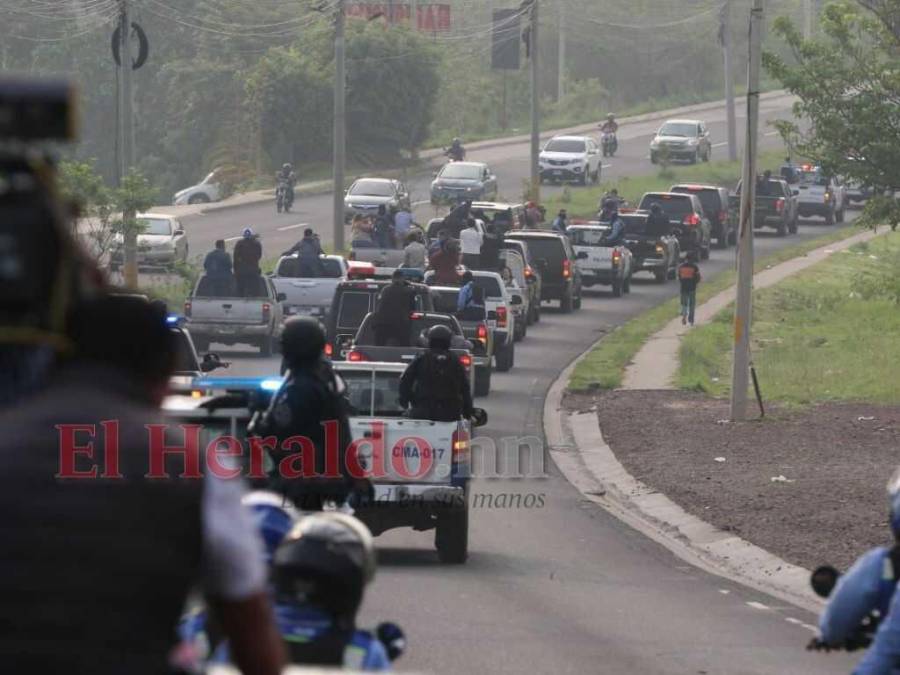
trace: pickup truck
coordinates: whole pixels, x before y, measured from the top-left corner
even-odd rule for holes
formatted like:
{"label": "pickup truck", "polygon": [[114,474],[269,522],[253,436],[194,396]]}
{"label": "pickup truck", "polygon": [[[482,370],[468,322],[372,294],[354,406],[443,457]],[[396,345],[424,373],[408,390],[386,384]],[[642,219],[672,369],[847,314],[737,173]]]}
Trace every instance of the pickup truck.
{"label": "pickup truck", "polygon": [[205,352],[211,342],[228,345],[245,344],[257,346],[263,356],[270,357],[277,348],[283,324],[283,312],[281,304],[285,299],[284,295],[277,292],[271,280],[263,276],[258,277],[255,292],[249,297],[237,297],[229,284],[220,284],[204,275],[198,281],[184,305],[184,314],[187,326],[199,351]]}
{"label": "pickup truck", "polygon": [[[759,229],[767,227],[775,229],[778,235],[782,237],[788,233],[795,234],[798,229],[798,206],[797,191],[792,189],[785,180],[772,178],[767,181],[758,183],[755,200],[754,219],[754,229]],[[736,188],[735,194],[730,197],[730,208],[735,214],[735,218],[739,223],[742,185],[740,181]]]}
{"label": "pickup truck", "polygon": [[845,187],[835,178],[827,175],[818,167],[812,167],[805,164],[798,173],[799,211],[800,217],[818,216],[824,218],[827,225],[844,222],[846,204]]}
{"label": "pickup truck", "polygon": [[488,324],[489,314],[485,311],[480,312],[469,310],[461,313],[457,311],[457,302],[459,289],[455,287],[432,286],[431,289],[436,311],[454,315],[459,322],[463,335],[472,345],[472,353],[475,372],[474,392],[475,396],[487,396],[490,392],[494,352],[494,332]]}
{"label": "pickup truck", "polygon": [[404,260],[404,250],[402,247],[398,248],[382,248],[376,245],[366,246],[360,246],[358,242],[353,242],[349,256],[350,259],[355,261],[371,263],[375,269],[377,276],[389,276],[392,271],[402,265]]}
{"label": "pickup truck", "polygon": [[647,220],[650,213],[641,211],[620,212],[620,216],[625,224],[625,245],[632,254],[632,273],[640,271],[648,271],[652,273],[658,283],[664,283],[669,279],[675,279],[680,261],[680,246],[677,236],[673,234],[660,235],[656,234],[647,234]]}
{"label": "pickup truck", "polygon": [[348,265],[342,256],[330,255],[320,257],[321,270],[317,276],[309,276],[309,271],[301,269],[299,258],[295,255],[280,258],[271,279],[277,292],[284,295],[283,308],[285,316],[300,315],[312,316],[324,320],[328,313],[338,284],[347,278]]}
{"label": "pickup truck", "polygon": [[[513,367],[515,356],[515,326],[516,320],[513,310],[513,305],[522,303],[522,298],[519,294],[514,295],[509,292],[499,274],[493,272],[479,271],[472,271],[475,284],[481,287],[483,291],[489,326],[493,333],[494,339],[494,350],[495,364],[498,371],[507,372]],[[426,284],[431,284],[434,276],[433,272],[426,272],[425,279]]]}
{"label": "pickup truck", "polygon": [[347,362],[365,362],[372,361],[409,364],[420,354],[428,349],[426,333],[432,326],[444,325],[450,328],[454,336],[451,343],[451,353],[457,356],[467,372],[470,383],[470,389],[474,392],[474,363],[472,351],[475,346],[466,339],[456,318],[452,315],[433,312],[412,312],[411,317],[410,335],[406,344],[401,346],[376,346],[374,326],[374,313],[368,315],[361,324],[346,357]]}
{"label": "pickup truck", "polygon": [[678,239],[681,252],[695,251],[699,252],[700,258],[704,260],[709,258],[712,228],[710,220],[705,214],[699,195],[688,193],[664,192],[650,192],[644,194],[638,206],[638,210],[649,212],[653,203],[659,204],[663,211],[669,218],[674,234]]}
{"label": "pickup truck", "polygon": [[392,528],[411,527],[419,532],[435,529],[435,546],[442,563],[464,564],[468,553],[468,495],[471,472],[470,444],[473,426],[485,424],[488,416],[480,409],[474,421],[442,422],[410,419],[399,403],[399,381],[406,365],[396,363],[344,362],[335,365],[336,371],[345,382],[351,407],[350,427],[358,457],[370,472],[375,498],[359,506],[354,513],[376,536]]}
{"label": "pickup truck", "polygon": [[[339,361],[344,359],[365,317],[375,310],[380,292],[391,282],[384,280],[365,279],[367,280],[350,280],[339,283],[336,289],[332,303],[332,309],[326,319],[326,340],[325,355],[335,361]],[[435,310],[430,288],[423,284],[413,282],[412,286],[416,293],[416,311],[430,312]]]}
{"label": "pickup truck", "polygon": [[625,246],[608,246],[603,243],[603,239],[610,231],[610,226],[593,220],[583,223],[574,223],[567,228],[567,234],[576,254],[576,262],[581,271],[583,286],[590,287],[596,284],[611,286],[614,297],[620,297],[625,293],[629,293],[633,268],[631,251]]}

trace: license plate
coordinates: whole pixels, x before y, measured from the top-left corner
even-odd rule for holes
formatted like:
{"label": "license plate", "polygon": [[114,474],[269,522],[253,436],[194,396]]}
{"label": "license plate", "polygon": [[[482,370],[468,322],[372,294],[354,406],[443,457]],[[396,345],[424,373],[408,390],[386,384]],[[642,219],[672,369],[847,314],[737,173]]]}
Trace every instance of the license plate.
{"label": "license plate", "polygon": [[233,327],[221,327],[217,330],[219,334],[228,335],[234,334],[237,330]]}
{"label": "license plate", "polygon": [[563,174],[564,173],[560,170],[554,170],[553,173],[554,176],[562,176]]}

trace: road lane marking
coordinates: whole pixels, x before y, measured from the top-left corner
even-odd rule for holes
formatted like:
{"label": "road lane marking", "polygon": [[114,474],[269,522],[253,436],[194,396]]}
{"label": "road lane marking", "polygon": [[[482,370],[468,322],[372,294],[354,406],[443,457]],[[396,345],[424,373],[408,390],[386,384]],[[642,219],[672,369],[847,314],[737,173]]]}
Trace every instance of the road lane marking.
{"label": "road lane marking", "polygon": [[716,143],[711,146],[712,147],[714,148],[723,147],[729,144],[727,143],[729,142],[719,142],[721,143]]}
{"label": "road lane marking", "polygon": [[234,236],[236,237],[232,237],[224,239],[225,242],[230,242],[238,240],[244,238],[241,236]]}
{"label": "road lane marking", "polygon": [[285,226],[277,228],[278,231],[286,231],[296,229],[303,227],[308,226],[308,223],[300,223],[293,225]]}
{"label": "road lane marking", "polygon": [[420,201],[412,202],[411,206],[414,206],[412,207],[428,204],[430,204],[430,200],[422,200]]}
{"label": "road lane marking", "polygon": [[751,607],[756,609],[765,610],[769,610],[770,608],[764,604],[759,602],[753,601],[749,601],[745,603]]}
{"label": "road lane marking", "polygon": [[603,164],[602,163],[601,168],[605,169],[608,168],[612,168],[613,165],[611,164]]}
{"label": "road lane marking", "polygon": [[799,625],[803,626],[804,622],[798,619],[791,617],[785,617],[785,620],[790,623],[795,625]]}
{"label": "road lane marking", "polygon": [[766,132],[765,131],[764,136],[774,136],[780,133],[776,129],[775,131]]}
{"label": "road lane marking", "polygon": [[724,595],[726,595],[730,594],[730,590],[724,589],[719,589],[719,592]]}

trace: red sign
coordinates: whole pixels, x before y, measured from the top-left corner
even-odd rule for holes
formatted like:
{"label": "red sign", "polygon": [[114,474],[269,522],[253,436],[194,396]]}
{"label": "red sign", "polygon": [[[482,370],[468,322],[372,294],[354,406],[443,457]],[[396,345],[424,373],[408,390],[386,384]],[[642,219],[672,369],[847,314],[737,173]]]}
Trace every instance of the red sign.
{"label": "red sign", "polygon": [[[346,6],[346,16],[351,17],[363,18],[369,20],[382,17],[389,23],[410,23],[412,12],[411,5],[398,2],[369,2],[367,3],[353,3]],[[451,9],[449,4],[416,4],[416,28],[420,31],[433,33],[438,32],[447,32],[451,30]]]}

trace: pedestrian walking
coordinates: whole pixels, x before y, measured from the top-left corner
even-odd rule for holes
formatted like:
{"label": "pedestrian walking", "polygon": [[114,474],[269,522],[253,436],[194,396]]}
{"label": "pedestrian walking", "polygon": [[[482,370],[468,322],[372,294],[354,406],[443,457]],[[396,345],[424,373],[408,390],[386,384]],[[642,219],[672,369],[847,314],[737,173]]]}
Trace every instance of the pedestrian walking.
{"label": "pedestrian walking", "polygon": [[681,264],[678,269],[678,277],[680,282],[681,300],[681,316],[683,325],[687,324],[694,325],[694,318],[696,303],[696,289],[701,280],[701,274],[697,263],[697,253],[692,251],[688,255],[686,261]]}

